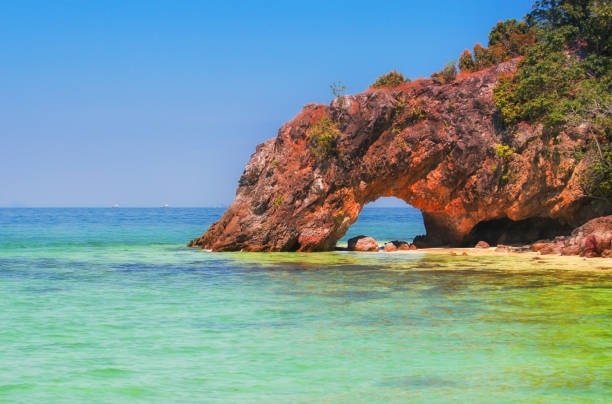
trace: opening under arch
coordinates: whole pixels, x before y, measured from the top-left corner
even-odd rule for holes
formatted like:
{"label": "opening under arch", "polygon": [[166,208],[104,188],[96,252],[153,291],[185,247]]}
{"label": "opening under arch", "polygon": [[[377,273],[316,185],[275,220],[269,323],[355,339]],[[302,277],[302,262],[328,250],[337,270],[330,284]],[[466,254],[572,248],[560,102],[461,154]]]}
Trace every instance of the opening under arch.
{"label": "opening under arch", "polygon": [[518,221],[514,221],[507,218],[496,219],[480,222],[472,229],[468,237],[467,246],[472,246],[479,241],[485,241],[491,245],[506,244],[529,244],[541,239],[546,239],[553,238],[558,235],[567,235],[571,232],[572,227],[553,219],[536,217]]}
{"label": "opening under arch", "polygon": [[415,208],[398,198],[392,197],[381,197],[375,201],[365,205],[361,211],[356,222],[352,224],[346,233],[336,244],[336,248],[346,248],[350,238],[362,235],[373,237],[381,246],[385,243],[394,240],[405,241],[411,244],[415,236],[425,234],[425,229],[422,214],[420,210]]}

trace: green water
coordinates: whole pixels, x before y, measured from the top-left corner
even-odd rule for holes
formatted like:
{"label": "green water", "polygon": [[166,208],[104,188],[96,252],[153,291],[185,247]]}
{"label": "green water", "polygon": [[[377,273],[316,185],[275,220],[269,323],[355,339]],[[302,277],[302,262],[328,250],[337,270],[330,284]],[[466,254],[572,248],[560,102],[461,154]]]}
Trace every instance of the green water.
{"label": "green water", "polygon": [[[219,214],[205,210],[112,212],[102,219],[99,211],[62,211],[46,215],[36,210],[0,211],[0,402],[502,402],[607,402],[612,394],[612,273],[609,269],[581,272],[557,269],[554,263],[538,262],[530,256],[471,257],[423,254],[347,253],[283,254],[208,253],[186,248],[179,241]],[[35,238],[32,232],[36,228],[46,235]]]}

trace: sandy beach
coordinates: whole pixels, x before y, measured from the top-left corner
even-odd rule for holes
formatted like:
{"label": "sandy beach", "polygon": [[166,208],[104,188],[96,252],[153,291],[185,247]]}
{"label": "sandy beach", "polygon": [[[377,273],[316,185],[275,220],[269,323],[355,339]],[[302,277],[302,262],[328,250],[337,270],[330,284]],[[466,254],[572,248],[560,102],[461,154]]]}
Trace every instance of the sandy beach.
{"label": "sandy beach", "polygon": [[588,258],[577,256],[545,255],[533,251],[519,252],[506,251],[502,252],[496,251],[496,247],[488,248],[429,248],[407,251],[409,253],[415,252],[436,255],[465,256],[472,257],[489,257],[495,259],[502,257],[506,257],[510,266],[517,264],[523,270],[525,264],[531,263],[535,266],[553,266],[558,269],[580,271],[607,271],[612,270],[612,258]]}

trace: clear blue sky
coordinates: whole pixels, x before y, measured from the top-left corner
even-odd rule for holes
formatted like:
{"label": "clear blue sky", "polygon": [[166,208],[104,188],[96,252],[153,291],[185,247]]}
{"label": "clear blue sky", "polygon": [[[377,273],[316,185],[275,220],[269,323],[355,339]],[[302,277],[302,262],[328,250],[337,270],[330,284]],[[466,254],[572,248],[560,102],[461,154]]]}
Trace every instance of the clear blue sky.
{"label": "clear blue sky", "polygon": [[121,0],[115,1],[7,0],[0,7],[0,206],[153,206],[217,206],[231,203],[242,169],[258,143],[275,136],[279,127],[309,102],[330,103],[330,83],[343,82],[349,94],[361,92],[380,75],[395,68],[409,78],[427,77],[477,42],[486,45],[489,29],[499,20],[522,17],[531,9],[532,0],[345,1],[323,0],[295,1],[155,1]]}

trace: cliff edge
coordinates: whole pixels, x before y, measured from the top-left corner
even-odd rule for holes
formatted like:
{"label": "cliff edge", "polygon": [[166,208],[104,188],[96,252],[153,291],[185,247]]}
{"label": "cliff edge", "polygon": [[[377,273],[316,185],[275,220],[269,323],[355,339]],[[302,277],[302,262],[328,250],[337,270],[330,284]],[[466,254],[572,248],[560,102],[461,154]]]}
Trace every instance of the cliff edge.
{"label": "cliff edge", "polygon": [[427,234],[414,241],[422,246],[465,246],[482,239],[492,243],[529,242],[569,232],[589,219],[611,213],[606,203],[584,196],[580,181],[587,169],[587,162],[575,152],[585,147],[585,137],[580,126],[552,136],[544,134],[541,126],[520,123],[517,130],[509,131],[504,128],[493,100],[493,90],[500,78],[515,71],[518,60],[512,60],[488,69],[458,76],[453,83],[439,84],[431,80],[419,80],[392,88],[370,89],[360,94],[338,97],[329,105],[307,105],[296,117],[281,128],[277,137],[257,146],[240,179],[235,199],[224,215],[199,238],[191,241],[189,245],[217,251],[330,251],[356,220],[364,205],[384,196],[394,196],[421,210]]}

